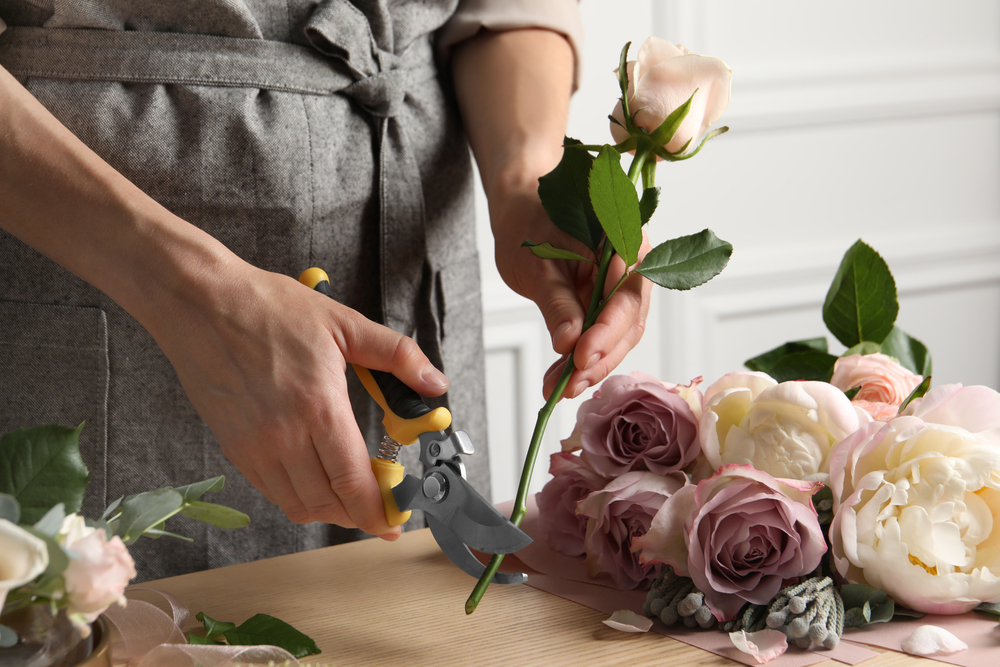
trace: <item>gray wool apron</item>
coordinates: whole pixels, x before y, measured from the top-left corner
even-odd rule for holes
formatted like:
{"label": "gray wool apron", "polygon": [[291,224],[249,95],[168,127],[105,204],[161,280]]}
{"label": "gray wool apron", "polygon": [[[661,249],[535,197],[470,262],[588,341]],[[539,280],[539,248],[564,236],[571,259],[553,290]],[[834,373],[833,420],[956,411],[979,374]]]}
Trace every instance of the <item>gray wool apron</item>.
{"label": "gray wool apron", "polygon": [[[457,1],[434,3],[391,0],[288,0],[168,0],[153,3],[122,1],[0,0],[0,17],[10,26],[0,37],[0,62],[89,147],[171,212],[209,232],[249,264],[294,277],[310,265],[326,268],[338,301],[415,339],[450,379],[452,389],[444,401],[479,448],[468,461],[470,480],[488,497],[480,293],[474,231],[470,159],[448,79],[434,64],[433,33],[449,18]],[[83,513],[93,518],[120,495],[226,474],[226,489],[208,499],[238,508],[251,516],[251,527],[227,532],[178,517],[172,529],[195,541],[141,540],[131,549],[142,579],[163,577],[333,544],[358,537],[361,533],[323,524],[295,525],[259,494],[221,453],[217,441],[189,403],[171,366],[147,332],[106,296],[0,230],[0,432],[40,423],[86,424],[80,441],[91,476]],[[352,406],[372,453],[382,436],[381,413],[349,371]],[[415,451],[406,450],[402,461],[410,472],[420,474]]]}

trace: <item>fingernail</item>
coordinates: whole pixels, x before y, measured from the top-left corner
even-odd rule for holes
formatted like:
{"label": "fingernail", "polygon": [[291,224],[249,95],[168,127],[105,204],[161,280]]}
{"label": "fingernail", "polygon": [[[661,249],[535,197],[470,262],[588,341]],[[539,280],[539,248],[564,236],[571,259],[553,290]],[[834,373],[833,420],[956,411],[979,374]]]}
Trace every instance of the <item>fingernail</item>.
{"label": "fingernail", "polygon": [[386,541],[393,542],[397,540],[400,536],[400,533],[388,533],[378,536],[382,539]]}
{"label": "fingernail", "polygon": [[583,369],[584,370],[588,369],[595,365],[596,363],[600,361],[601,357],[601,353],[594,353],[589,359]]}
{"label": "fingernail", "polygon": [[443,391],[447,389],[449,385],[447,378],[436,369],[431,368],[424,371],[421,376],[421,379],[428,384]]}
{"label": "fingernail", "polygon": [[571,393],[571,397],[575,397],[579,395],[584,391],[589,388],[590,385],[589,382],[584,380],[578,383],[572,388]]}
{"label": "fingernail", "polygon": [[569,332],[572,327],[572,322],[564,322],[558,326],[552,335],[552,343],[555,344],[562,337]]}

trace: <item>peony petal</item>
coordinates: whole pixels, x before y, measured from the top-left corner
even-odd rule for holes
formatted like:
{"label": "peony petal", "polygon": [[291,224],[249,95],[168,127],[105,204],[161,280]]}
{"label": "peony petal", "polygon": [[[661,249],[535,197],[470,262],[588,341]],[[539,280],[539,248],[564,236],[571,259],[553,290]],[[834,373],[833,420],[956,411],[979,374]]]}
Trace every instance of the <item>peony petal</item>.
{"label": "peony petal", "polygon": [[780,656],[787,651],[788,646],[786,635],[782,632],[771,629],[767,629],[749,634],[744,631],[734,632],[729,634],[731,641],[737,649],[752,656],[761,664],[766,663]]}
{"label": "peony petal", "polygon": [[948,655],[967,649],[969,646],[948,631],[936,626],[924,625],[919,627],[906,639],[902,642],[901,647],[903,651],[911,655],[925,656]]}
{"label": "peony petal", "polygon": [[641,615],[627,609],[623,609],[614,612],[610,618],[603,621],[608,626],[620,631],[633,633],[648,632],[652,626],[653,622],[650,618]]}

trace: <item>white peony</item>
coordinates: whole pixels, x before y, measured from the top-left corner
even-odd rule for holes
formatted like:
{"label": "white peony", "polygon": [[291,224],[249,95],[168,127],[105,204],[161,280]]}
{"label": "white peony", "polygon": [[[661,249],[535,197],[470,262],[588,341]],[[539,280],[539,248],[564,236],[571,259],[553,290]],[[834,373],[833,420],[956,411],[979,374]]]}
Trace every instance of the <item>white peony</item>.
{"label": "white peony", "polygon": [[9,591],[33,580],[45,570],[49,561],[47,548],[44,541],[8,520],[0,519],[0,610],[2,608]]}
{"label": "white peony", "polygon": [[982,602],[1000,602],[1000,394],[988,388],[952,385],[935,388],[905,414],[886,424],[872,423],[837,446],[831,457],[831,480],[836,512],[830,531],[832,551],[838,571],[849,580],[883,589],[903,606],[929,613],[946,614],[964,613]]}
{"label": "white peony", "polygon": [[714,468],[730,464],[748,464],[777,478],[825,481],[829,470],[829,454],[835,444],[872,420],[866,412],[852,405],[843,392],[827,383],[806,381],[777,383],[767,374],[743,371],[727,374],[705,390],[703,412],[700,425],[700,442],[705,456]]}

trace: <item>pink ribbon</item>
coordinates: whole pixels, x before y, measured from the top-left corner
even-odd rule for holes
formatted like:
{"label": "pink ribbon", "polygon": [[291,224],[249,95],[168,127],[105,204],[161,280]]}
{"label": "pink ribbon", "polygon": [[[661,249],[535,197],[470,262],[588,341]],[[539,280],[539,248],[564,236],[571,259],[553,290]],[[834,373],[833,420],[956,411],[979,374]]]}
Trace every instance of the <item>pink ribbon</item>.
{"label": "pink ribbon", "polygon": [[[296,666],[301,665],[292,655],[283,649],[273,646],[189,645],[182,628],[191,615],[183,602],[168,593],[147,588],[130,588],[127,592],[128,606],[111,605],[103,614],[119,633],[121,640],[112,644],[112,654],[115,665],[124,663],[132,667],[220,667],[237,663],[243,665],[287,664]],[[155,604],[138,598],[140,592],[166,603],[170,610],[169,614]]]}

